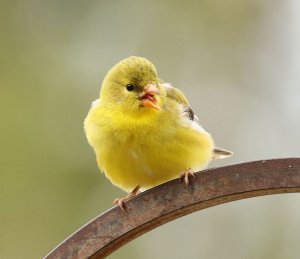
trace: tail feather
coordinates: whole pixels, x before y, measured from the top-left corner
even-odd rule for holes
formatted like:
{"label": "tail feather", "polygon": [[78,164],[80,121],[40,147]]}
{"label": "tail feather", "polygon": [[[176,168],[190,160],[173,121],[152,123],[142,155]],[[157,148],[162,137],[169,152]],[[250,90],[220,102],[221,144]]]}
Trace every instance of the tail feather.
{"label": "tail feather", "polygon": [[233,152],[220,148],[216,147],[213,150],[212,160],[213,159],[221,159],[229,157],[233,155]]}

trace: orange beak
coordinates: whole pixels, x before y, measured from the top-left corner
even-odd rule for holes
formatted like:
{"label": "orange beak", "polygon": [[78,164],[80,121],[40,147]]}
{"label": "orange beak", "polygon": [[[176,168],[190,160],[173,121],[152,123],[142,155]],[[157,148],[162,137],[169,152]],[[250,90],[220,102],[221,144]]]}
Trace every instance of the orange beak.
{"label": "orange beak", "polygon": [[142,94],[139,98],[142,102],[142,106],[145,107],[153,108],[159,110],[162,108],[160,106],[157,102],[155,95],[159,95],[159,90],[156,85],[152,84],[147,84]]}

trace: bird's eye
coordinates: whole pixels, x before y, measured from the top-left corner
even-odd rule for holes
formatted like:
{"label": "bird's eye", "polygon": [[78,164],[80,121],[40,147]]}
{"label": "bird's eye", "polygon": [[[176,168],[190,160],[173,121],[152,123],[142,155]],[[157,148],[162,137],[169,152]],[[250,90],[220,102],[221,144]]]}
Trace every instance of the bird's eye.
{"label": "bird's eye", "polygon": [[126,88],[128,91],[133,91],[134,89],[134,85],[130,84],[128,84],[127,83]]}

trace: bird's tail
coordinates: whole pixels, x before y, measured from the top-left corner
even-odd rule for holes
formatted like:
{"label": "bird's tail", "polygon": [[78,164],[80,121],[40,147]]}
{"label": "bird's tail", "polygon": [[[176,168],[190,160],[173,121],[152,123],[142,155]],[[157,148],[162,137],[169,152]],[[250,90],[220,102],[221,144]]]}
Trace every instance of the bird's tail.
{"label": "bird's tail", "polygon": [[214,147],[213,152],[212,159],[221,159],[229,157],[233,155],[233,152],[220,148],[216,147]]}

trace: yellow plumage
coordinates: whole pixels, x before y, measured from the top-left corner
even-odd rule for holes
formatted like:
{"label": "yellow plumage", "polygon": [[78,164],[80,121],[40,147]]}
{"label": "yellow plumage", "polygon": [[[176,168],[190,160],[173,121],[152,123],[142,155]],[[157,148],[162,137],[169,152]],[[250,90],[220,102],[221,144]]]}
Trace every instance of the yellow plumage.
{"label": "yellow plumage", "polygon": [[232,153],[219,149],[214,153],[214,143],[210,135],[198,125],[190,108],[187,99],[181,91],[163,82],[158,78],[155,68],[152,63],[142,57],[130,57],[121,61],[109,71],[103,82],[100,94],[100,99],[94,102],[85,120],[84,126],[88,141],[95,151],[99,167],[113,184],[128,192],[139,186],[145,190],[178,177],[181,173],[186,172],[190,169],[194,171],[205,168],[213,157],[220,155],[228,156]]}

